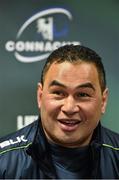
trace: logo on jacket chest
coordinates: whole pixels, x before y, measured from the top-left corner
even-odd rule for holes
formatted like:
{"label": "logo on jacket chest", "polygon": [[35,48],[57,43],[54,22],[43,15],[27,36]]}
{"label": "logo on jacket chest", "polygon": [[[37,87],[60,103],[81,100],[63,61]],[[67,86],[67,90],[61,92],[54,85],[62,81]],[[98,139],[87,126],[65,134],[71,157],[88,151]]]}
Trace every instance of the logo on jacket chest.
{"label": "logo on jacket chest", "polygon": [[0,143],[0,147],[2,148],[12,145],[23,142],[27,142],[29,140],[25,139],[24,135],[20,135],[22,136],[18,136],[14,139],[11,139],[4,141]]}

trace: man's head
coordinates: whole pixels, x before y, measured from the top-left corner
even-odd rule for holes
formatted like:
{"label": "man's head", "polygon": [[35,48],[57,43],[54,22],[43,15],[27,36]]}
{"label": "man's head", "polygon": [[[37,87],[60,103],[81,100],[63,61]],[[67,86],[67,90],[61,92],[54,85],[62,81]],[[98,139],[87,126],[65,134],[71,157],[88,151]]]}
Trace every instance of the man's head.
{"label": "man's head", "polygon": [[103,92],[106,87],[106,80],[104,67],[101,60],[101,57],[94,51],[93,50],[83,46],[77,45],[66,45],[64,46],[59,48],[52,52],[50,56],[49,56],[43,69],[41,77],[41,82],[43,86],[45,76],[48,70],[52,64],[52,63],[56,62],[57,63],[69,62],[73,64],[80,62],[85,62],[94,64],[98,72],[100,85],[102,92]]}
{"label": "man's head", "polygon": [[49,141],[68,147],[78,147],[88,145],[91,139],[94,130],[98,124],[100,119],[102,115],[105,111],[106,107],[108,93],[108,89],[106,87],[105,73],[103,65],[99,56],[92,50],[88,48],[80,46],[67,45],[56,50],[50,55],[45,65],[42,73],[41,82],[38,87],[38,92],[37,96],[38,102],[38,106],[40,110],[41,116],[41,120],[45,134]]}

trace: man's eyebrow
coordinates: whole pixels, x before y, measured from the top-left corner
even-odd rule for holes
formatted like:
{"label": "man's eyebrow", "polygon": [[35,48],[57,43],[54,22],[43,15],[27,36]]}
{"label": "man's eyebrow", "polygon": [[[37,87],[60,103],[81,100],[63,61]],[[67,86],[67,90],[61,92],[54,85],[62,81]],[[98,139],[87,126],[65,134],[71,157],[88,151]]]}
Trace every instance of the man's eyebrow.
{"label": "man's eyebrow", "polygon": [[57,86],[64,87],[65,89],[66,86],[58,81],[57,80],[53,80],[49,85],[49,87],[53,86]]}
{"label": "man's eyebrow", "polygon": [[82,83],[84,84],[79,85],[76,87],[77,89],[80,88],[92,88],[95,92],[95,87],[91,84],[93,83],[88,82],[86,83]]}
{"label": "man's eyebrow", "polygon": [[[77,86],[76,85],[76,89],[83,88],[92,88],[95,92],[95,89],[93,85],[91,84],[93,83],[88,82],[86,83],[81,84]],[[49,85],[49,87],[54,86],[59,86],[65,88],[66,88],[66,86],[58,81],[57,80],[53,80]]]}

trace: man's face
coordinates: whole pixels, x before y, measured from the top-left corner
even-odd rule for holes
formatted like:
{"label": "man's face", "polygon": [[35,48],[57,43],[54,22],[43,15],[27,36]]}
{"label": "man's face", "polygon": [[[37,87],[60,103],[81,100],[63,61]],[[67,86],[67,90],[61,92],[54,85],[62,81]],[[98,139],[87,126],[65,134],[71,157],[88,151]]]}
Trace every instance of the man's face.
{"label": "man's face", "polygon": [[99,82],[98,74],[96,68],[93,64],[81,63],[76,64],[72,64],[68,62],[64,62],[59,64],[53,63],[46,74],[43,87],[39,83],[38,90],[38,106],[40,110],[41,114],[41,119],[44,131],[49,141],[59,144],[66,147],[78,147],[88,145],[92,136],[93,132],[97,125],[101,117],[101,114],[105,112],[105,110],[107,99],[108,90],[106,89],[102,94]]}

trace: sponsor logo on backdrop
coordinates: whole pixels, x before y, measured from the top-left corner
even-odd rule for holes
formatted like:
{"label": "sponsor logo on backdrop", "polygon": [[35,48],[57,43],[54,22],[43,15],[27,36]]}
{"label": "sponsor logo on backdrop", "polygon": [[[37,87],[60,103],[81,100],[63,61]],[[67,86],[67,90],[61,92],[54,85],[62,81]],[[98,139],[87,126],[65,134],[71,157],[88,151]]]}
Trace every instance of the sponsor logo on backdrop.
{"label": "sponsor logo on backdrop", "polygon": [[50,8],[52,9],[47,9],[43,11],[41,11],[37,13],[31,17],[26,21],[23,24],[18,31],[16,35],[16,39],[15,41],[11,40],[7,41],[5,45],[6,50],[14,54],[15,58],[19,61],[24,63],[28,63],[40,61],[46,59],[50,53],[51,52],[57,48],[63,45],[68,44],[80,44],[80,42],[78,41],[71,41],[69,40],[71,31],[71,26],[73,26],[73,17],[70,11],[67,10],[63,8]]}
{"label": "sponsor logo on backdrop", "polygon": [[21,115],[18,115],[17,118],[17,130],[18,130],[30,124],[38,119],[38,116],[36,115],[23,115],[25,116]]}

